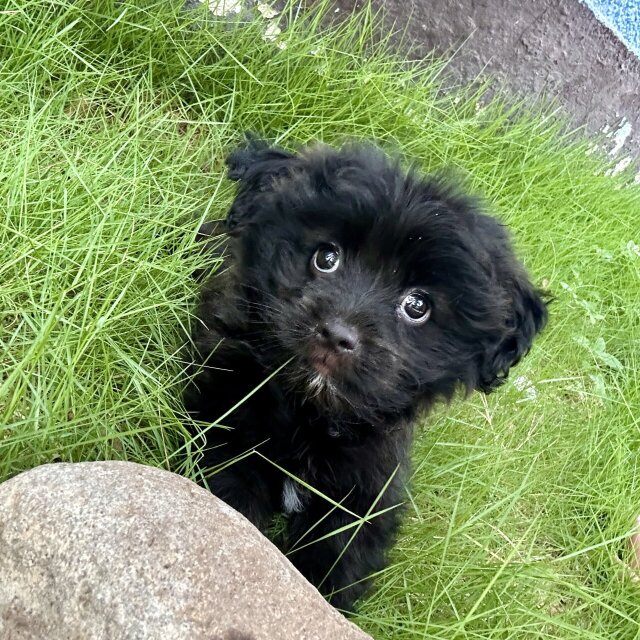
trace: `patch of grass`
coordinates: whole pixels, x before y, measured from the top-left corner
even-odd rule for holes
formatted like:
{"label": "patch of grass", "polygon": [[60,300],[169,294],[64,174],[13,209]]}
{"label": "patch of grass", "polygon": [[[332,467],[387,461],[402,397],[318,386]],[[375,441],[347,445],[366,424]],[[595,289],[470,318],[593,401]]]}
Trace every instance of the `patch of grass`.
{"label": "patch of grass", "polygon": [[488,398],[478,395],[431,415],[418,439],[407,519],[389,568],[378,579],[379,590],[364,603],[355,621],[377,638],[545,638],[638,639],[640,593],[624,568],[625,539],[640,508],[638,453],[640,445],[640,284],[639,191],[630,172],[606,177],[606,161],[586,154],[587,143],[563,132],[563,124],[542,109],[532,112],[499,97],[487,103],[481,89],[443,96],[438,92],[443,63],[407,63],[390,55],[385,41],[375,44],[369,12],[332,30],[320,29],[322,11],[301,16],[291,9],[280,45],[262,40],[265,22],[244,24],[212,19],[203,11],[182,12],[169,2],[10,0],[0,14],[0,479],[53,460],[124,459],[168,467],[175,451],[185,444],[178,401],[186,332],[196,292],[190,273],[203,262],[193,251],[195,233],[202,219],[224,215],[233,191],[223,176],[223,156],[245,128],[261,131],[285,144],[370,137],[418,162],[426,170],[455,167],[513,229],[520,252],[540,285],[555,294],[550,327],[504,388]]}

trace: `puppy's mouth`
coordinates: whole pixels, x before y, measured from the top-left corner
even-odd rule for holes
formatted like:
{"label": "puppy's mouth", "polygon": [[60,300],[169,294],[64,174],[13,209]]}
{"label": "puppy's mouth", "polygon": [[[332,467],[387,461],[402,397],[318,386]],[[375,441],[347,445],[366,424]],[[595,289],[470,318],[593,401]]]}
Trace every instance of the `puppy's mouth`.
{"label": "puppy's mouth", "polygon": [[310,351],[310,363],[313,370],[320,375],[329,377],[335,375],[342,367],[341,356],[330,349],[326,349],[318,346],[313,346]]}

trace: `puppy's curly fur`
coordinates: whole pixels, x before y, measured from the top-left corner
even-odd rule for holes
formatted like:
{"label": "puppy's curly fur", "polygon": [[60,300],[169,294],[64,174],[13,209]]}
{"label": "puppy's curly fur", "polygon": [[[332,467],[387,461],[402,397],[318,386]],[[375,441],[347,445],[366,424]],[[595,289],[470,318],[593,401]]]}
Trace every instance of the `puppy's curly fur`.
{"label": "puppy's curly fur", "polygon": [[[205,467],[224,467],[209,478],[210,489],[261,528],[267,527],[275,511],[288,513],[288,540],[302,542],[289,558],[339,608],[350,609],[367,586],[367,576],[381,569],[398,523],[398,509],[388,509],[402,502],[415,416],[439,400],[451,398],[457,389],[493,391],[528,350],[547,319],[546,306],[514,254],[505,228],[481,211],[480,204],[439,180],[408,173],[374,147],[353,145],[337,150],[322,146],[309,147],[295,154],[254,141],[228,157],[229,177],[240,184],[227,218],[228,243],[225,270],[206,281],[193,334],[196,351],[192,379],[185,394],[186,406],[195,420],[212,424],[284,364],[283,368],[222,421],[225,427],[206,430]],[[278,466],[341,505],[337,507],[284,474]],[[221,463],[255,450],[259,452],[226,467]],[[348,527],[372,511],[381,513],[360,526]],[[304,546],[343,527],[344,531]]]}

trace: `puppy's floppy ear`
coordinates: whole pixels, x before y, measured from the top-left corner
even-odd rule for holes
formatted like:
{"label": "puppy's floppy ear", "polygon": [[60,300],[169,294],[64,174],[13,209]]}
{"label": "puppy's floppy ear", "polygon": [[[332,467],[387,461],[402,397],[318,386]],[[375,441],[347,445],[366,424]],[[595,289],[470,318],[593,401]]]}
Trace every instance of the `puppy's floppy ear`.
{"label": "puppy's floppy ear", "polygon": [[250,133],[246,133],[246,143],[232,152],[226,159],[229,179],[240,182],[240,186],[236,197],[227,217],[227,227],[230,232],[251,219],[251,214],[255,211],[254,200],[256,196],[269,190],[274,178],[289,174],[291,162],[296,156],[288,151],[274,147]]}
{"label": "puppy's floppy ear", "polygon": [[546,303],[538,291],[533,288],[524,270],[515,264],[515,273],[505,286],[511,310],[510,315],[501,334],[487,349],[480,367],[478,384],[478,388],[488,394],[504,383],[511,367],[515,366],[528,352],[535,337],[546,324],[548,315]]}
{"label": "puppy's floppy ear", "polygon": [[252,133],[245,133],[246,142],[235,150],[227,157],[226,162],[228,169],[227,175],[229,179],[236,181],[242,180],[252,174],[269,171],[269,163],[292,159],[295,155],[282,149],[270,146],[267,142],[259,138]]}

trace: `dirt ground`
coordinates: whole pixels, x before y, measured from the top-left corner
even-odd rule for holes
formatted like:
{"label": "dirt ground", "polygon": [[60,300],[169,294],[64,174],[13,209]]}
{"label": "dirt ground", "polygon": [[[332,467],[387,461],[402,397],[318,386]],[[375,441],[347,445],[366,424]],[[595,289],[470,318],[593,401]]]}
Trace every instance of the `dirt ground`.
{"label": "dirt ground", "polygon": [[[374,8],[384,10],[386,24],[406,32],[402,46],[413,55],[423,55],[432,50],[442,53],[457,51],[449,67],[454,77],[465,83],[483,75],[493,76],[522,96],[535,96],[554,99],[571,117],[576,126],[584,125],[589,133],[606,133],[604,148],[623,163],[627,157],[640,158],[640,61],[577,0],[371,0]],[[364,1],[336,0],[337,16],[361,9]]]}

